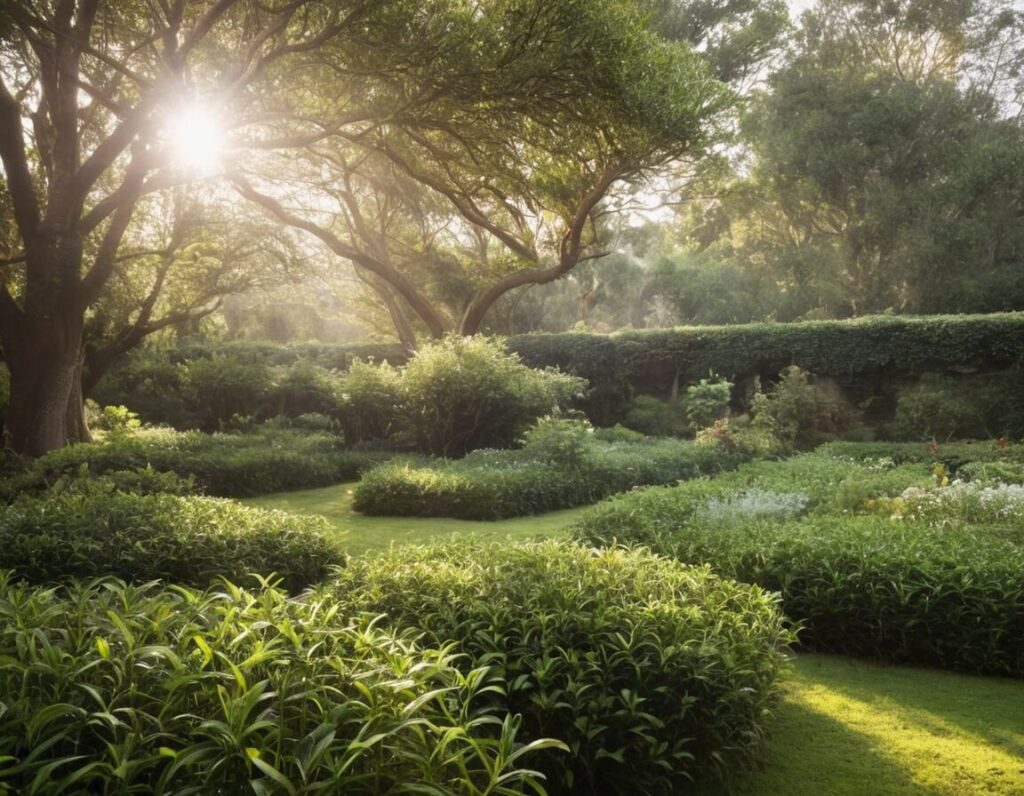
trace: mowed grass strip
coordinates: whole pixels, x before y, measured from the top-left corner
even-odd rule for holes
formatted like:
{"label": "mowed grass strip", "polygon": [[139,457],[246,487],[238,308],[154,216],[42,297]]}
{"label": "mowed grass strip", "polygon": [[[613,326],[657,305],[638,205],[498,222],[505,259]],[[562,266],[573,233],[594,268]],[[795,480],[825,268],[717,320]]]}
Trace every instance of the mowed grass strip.
{"label": "mowed grass strip", "polygon": [[373,517],[360,514],[352,509],[354,482],[327,487],[274,494],[242,500],[246,505],[283,510],[301,514],[321,515],[327,519],[340,534],[348,552],[352,555],[387,549],[393,544],[420,543],[453,537],[484,541],[523,540],[541,536],[549,537],[563,534],[565,528],[588,508],[584,507],[498,521],[476,521],[445,518],[393,517]]}
{"label": "mowed grass strip", "polygon": [[[936,670],[874,664],[839,656],[801,653],[783,679],[784,696],[778,707],[763,770],[736,781],[729,792],[735,796],[865,796],[966,796],[975,794],[1024,795],[1024,681],[965,675]],[[702,791],[707,796],[719,790]]]}

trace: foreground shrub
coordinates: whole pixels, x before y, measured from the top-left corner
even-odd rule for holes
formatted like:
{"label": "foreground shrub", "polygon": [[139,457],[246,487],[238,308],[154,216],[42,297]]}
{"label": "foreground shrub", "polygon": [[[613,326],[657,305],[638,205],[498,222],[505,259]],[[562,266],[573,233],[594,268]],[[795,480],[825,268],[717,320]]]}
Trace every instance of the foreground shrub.
{"label": "foreground shrub", "polygon": [[386,458],[381,452],[348,450],[334,435],[271,427],[264,427],[252,433],[210,434],[154,429],[135,432],[132,436],[98,443],[74,445],[48,454],[13,472],[0,490],[9,495],[31,489],[44,488],[63,476],[85,469],[93,475],[151,467],[155,470],[193,479],[198,489],[217,496],[238,497],[334,484],[357,479],[362,470]]}
{"label": "foreground shrub", "polygon": [[230,500],[162,494],[142,495],[114,491],[101,482],[83,490],[71,490],[39,496],[24,496],[0,510],[0,568],[9,569],[30,581],[41,583],[76,577],[111,575],[131,581],[162,579],[169,582],[204,586],[220,575],[239,582],[254,573],[278,575],[289,589],[299,589],[321,578],[329,566],[343,563],[345,558],[333,531],[325,519],[246,507]]}
{"label": "foreground shrub", "polygon": [[251,593],[226,584],[210,592],[127,585],[111,579],[44,590],[16,584],[0,573],[0,686],[5,710],[0,711],[0,790],[21,793],[322,793],[371,794],[406,792],[480,794],[520,793],[537,778],[522,768],[534,755],[516,743],[514,721],[480,714],[473,708],[484,672],[456,672],[446,650],[421,650],[410,637],[346,619],[331,599],[290,600],[274,587]]}
{"label": "foreground shrub", "polygon": [[534,763],[560,792],[610,794],[664,794],[685,786],[691,777],[716,772],[738,761],[749,761],[759,749],[789,634],[784,628],[773,596],[757,588],[723,581],[705,569],[685,567],[642,551],[610,550],[596,551],[565,543],[548,541],[520,545],[401,547],[381,556],[356,561],[340,575],[336,588],[350,606],[374,613],[385,612],[390,622],[424,632],[433,645],[454,641],[466,667],[490,664],[499,682],[489,694],[496,708],[523,715],[522,730],[527,739],[551,735],[567,742],[572,755],[536,759]]}
{"label": "foreground shrub", "polygon": [[[579,540],[594,544],[638,543],[689,564],[707,564],[720,574],[780,592],[785,612],[801,624],[800,643],[816,649],[975,672],[1024,676],[1024,541],[1018,519],[1005,514],[1017,493],[968,500],[951,493],[950,502],[918,499],[937,490],[923,490],[932,479],[928,465],[860,464],[813,455],[782,463],[759,462],[715,479],[622,495],[596,507],[578,522],[573,532]],[[890,519],[890,497],[906,494],[906,518]]]}
{"label": "foreground shrub", "polygon": [[355,490],[354,509],[367,514],[395,516],[441,516],[465,519],[496,519],[533,514],[591,503],[609,495],[641,485],[668,484],[734,467],[742,458],[734,452],[697,446],[685,441],[642,439],[638,442],[599,442],[577,421],[542,421],[527,436],[525,449],[510,451],[479,450],[460,460],[440,460],[383,464],[365,473]]}

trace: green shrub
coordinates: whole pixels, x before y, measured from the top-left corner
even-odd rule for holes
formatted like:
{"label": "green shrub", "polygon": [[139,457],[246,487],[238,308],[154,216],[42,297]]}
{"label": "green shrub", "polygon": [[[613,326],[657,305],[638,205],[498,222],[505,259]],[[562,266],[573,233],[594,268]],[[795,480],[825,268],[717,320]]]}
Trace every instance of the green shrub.
{"label": "green shrub", "polygon": [[686,399],[685,404],[687,417],[691,425],[698,429],[709,427],[716,421],[727,414],[732,390],[734,385],[730,382],[717,376],[711,376],[689,386],[686,391]]}
{"label": "green shrub", "polygon": [[103,431],[105,440],[113,442],[122,441],[130,437],[141,428],[141,423],[137,414],[129,410],[124,406],[112,406],[108,405],[99,410],[95,419],[91,421],[92,428]]}
{"label": "green shrub", "polygon": [[725,450],[704,448],[679,440],[643,440],[639,442],[601,443],[581,429],[558,424],[566,421],[554,421],[548,426],[542,424],[537,433],[547,438],[526,449],[509,451],[477,450],[461,460],[432,460],[386,464],[367,471],[355,489],[354,509],[367,514],[393,516],[440,516],[467,519],[495,519],[533,514],[591,503],[613,493],[648,484],[666,484],[734,467],[742,457]]}
{"label": "green shrub", "polygon": [[342,380],[340,376],[308,360],[299,360],[286,368],[276,380],[270,391],[271,412],[264,410],[263,414],[281,415],[291,417],[313,414],[335,417],[340,414],[342,402]]}
{"label": "green shrub", "polygon": [[325,596],[296,602],[272,587],[249,593],[227,583],[207,593],[155,585],[128,586],[111,579],[53,589],[27,588],[0,575],[0,690],[5,708],[0,713],[0,790],[26,794],[99,793],[325,793],[372,794],[404,792],[506,794],[528,791],[538,778],[526,770],[536,754],[516,742],[516,722],[477,711],[485,671],[457,672],[447,650],[423,650],[408,634],[389,632],[366,622],[352,622]]}
{"label": "green shrub", "polygon": [[93,475],[151,467],[160,472],[170,472],[193,479],[198,489],[217,496],[239,497],[334,484],[357,479],[360,472],[385,458],[381,452],[347,450],[334,435],[268,427],[253,432],[206,434],[199,432],[177,432],[166,429],[143,430],[127,439],[71,446],[50,453],[24,466],[21,472],[0,484],[0,491],[9,496],[28,489],[42,489],[62,476],[77,473],[84,467]]}
{"label": "green shrub", "polygon": [[340,414],[346,442],[353,445],[370,440],[384,440],[397,430],[402,400],[399,371],[386,362],[378,364],[355,361],[343,379]]}
{"label": "green shrub", "polygon": [[162,579],[166,582],[204,586],[220,575],[238,582],[254,574],[276,573],[290,589],[299,589],[321,578],[329,566],[344,563],[345,557],[335,532],[324,518],[247,507],[230,500],[163,494],[141,495],[116,491],[101,480],[83,488],[60,491],[40,496],[23,496],[0,510],[0,569],[8,569],[33,582],[42,583],[70,578],[110,575],[132,581]]}
{"label": "green shrub", "polygon": [[637,431],[630,429],[618,424],[614,426],[594,429],[594,439],[603,442],[614,443],[618,442],[633,443],[645,441],[645,435]]}
{"label": "green shrub", "polygon": [[561,407],[583,391],[584,381],[552,370],[535,370],[523,365],[517,356],[508,352],[501,343],[480,337],[466,338],[450,337],[443,341],[421,348],[401,372],[402,412],[415,433],[419,450],[436,455],[458,456],[480,447],[507,447],[515,443],[536,419]]}
{"label": "green shrub", "polygon": [[686,426],[683,408],[677,403],[672,403],[647,395],[638,395],[631,401],[623,422],[626,427],[648,436],[662,437],[679,436],[685,433]]}
{"label": "green shrub", "polygon": [[924,373],[917,382],[900,390],[890,434],[896,440],[939,440],[1011,436],[1018,437],[1024,434],[1024,377],[1018,372],[954,377]]}
{"label": "green shrub", "polygon": [[[927,464],[896,465],[890,460],[843,461],[816,453],[785,462],[756,462],[714,479],[631,493],[598,505],[576,524],[574,535],[590,544],[637,543],[689,564],[708,564],[719,574],[781,592],[784,611],[802,626],[800,643],[815,649],[984,673],[1024,676],[1024,541],[1018,522],[994,516],[989,524],[976,524],[981,515],[965,513],[954,523],[876,515],[880,506],[891,507],[891,498],[934,483]],[[947,517],[958,516],[953,507],[947,507]]]}
{"label": "green shrub", "polygon": [[569,469],[585,467],[592,445],[590,444],[593,429],[587,421],[545,417],[537,421],[525,434],[523,440],[523,450],[530,458],[539,462]]}
{"label": "green shrub", "polygon": [[432,645],[454,641],[466,667],[491,665],[499,686],[489,693],[497,710],[522,715],[525,738],[555,736],[567,742],[572,754],[533,761],[559,792],[615,794],[664,794],[688,786],[690,777],[724,769],[738,760],[749,761],[759,749],[789,634],[784,628],[772,594],[719,579],[705,569],[684,567],[641,551],[591,550],[566,543],[549,541],[518,545],[401,547],[379,557],[360,559],[339,576],[337,591],[353,609],[386,614],[390,623],[423,632]]}
{"label": "green shrub", "polygon": [[201,420],[201,427],[209,431],[224,428],[228,422],[237,417],[255,417],[264,400],[269,394],[272,382],[272,374],[268,368],[259,364],[248,364],[232,358],[218,356],[210,359],[196,359],[185,365],[185,394],[192,409]]}

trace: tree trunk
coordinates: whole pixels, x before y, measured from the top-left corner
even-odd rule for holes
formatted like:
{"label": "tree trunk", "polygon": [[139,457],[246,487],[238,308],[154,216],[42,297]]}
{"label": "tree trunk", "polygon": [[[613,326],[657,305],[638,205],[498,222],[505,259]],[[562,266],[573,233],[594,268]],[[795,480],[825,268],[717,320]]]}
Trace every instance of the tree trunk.
{"label": "tree trunk", "polygon": [[10,401],[7,418],[7,446],[18,454],[36,457],[62,447],[67,441],[67,420],[70,399],[77,386],[80,397],[82,319],[79,314],[55,307],[52,315],[26,323],[24,331],[14,340],[6,340],[5,351],[11,378]]}
{"label": "tree trunk", "polygon": [[84,410],[85,392],[83,368],[84,355],[80,354],[68,403],[65,422],[65,435],[66,443],[92,442],[93,440],[87,421]]}

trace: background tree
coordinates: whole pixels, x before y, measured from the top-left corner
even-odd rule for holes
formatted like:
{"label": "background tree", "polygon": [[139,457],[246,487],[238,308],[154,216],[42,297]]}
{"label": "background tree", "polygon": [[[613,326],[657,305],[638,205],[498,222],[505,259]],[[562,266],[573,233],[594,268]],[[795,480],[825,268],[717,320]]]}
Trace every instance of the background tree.
{"label": "background tree", "polygon": [[282,58],[295,58],[354,25],[366,7],[362,4],[295,2],[265,4],[235,0],[183,3],[101,3],[96,0],[72,0],[46,5],[17,0],[6,4],[0,22],[0,157],[4,173],[3,207],[18,233],[6,236],[5,270],[0,289],[0,335],[11,377],[11,395],[7,423],[9,447],[32,456],[60,446],[66,441],[66,415],[80,375],[86,312],[99,301],[116,268],[120,246],[143,195],[195,177],[174,166],[174,145],[163,132],[186,117],[197,94],[239,126],[268,112],[267,102],[256,102],[255,84],[268,77],[263,94],[272,96],[273,74]]}
{"label": "background tree", "polygon": [[[468,14],[456,5],[434,4],[422,19],[438,39],[432,60],[412,66],[390,90],[397,96],[413,95],[415,86],[435,85],[435,102],[414,117],[405,113],[361,131],[342,130],[308,148],[307,159],[321,179],[299,176],[297,185],[283,161],[270,160],[235,175],[237,190],[278,219],[315,235],[336,255],[357,265],[378,292],[387,289],[435,338],[450,330],[469,335],[479,331],[490,308],[510,291],[560,279],[582,262],[606,252],[595,221],[604,201],[617,192],[633,192],[664,165],[702,152],[714,134],[712,123],[728,101],[728,93],[686,44],[669,41],[649,29],[647,11],[637,4],[618,0],[559,0],[555,2],[494,0],[478,13]],[[380,160],[445,202],[446,213],[431,216],[432,228],[416,254],[410,254],[408,237],[390,233],[381,238],[380,215],[362,224],[355,216],[380,207]],[[462,270],[473,291],[445,303],[416,282],[427,260],[440,268]],[[337,56],[330,66],[337,73],[351,77],[373,66]],[[378,33],[392,41],[409,41],[424,33],[392,30]]]}

